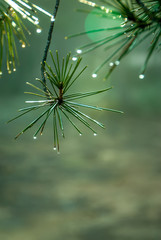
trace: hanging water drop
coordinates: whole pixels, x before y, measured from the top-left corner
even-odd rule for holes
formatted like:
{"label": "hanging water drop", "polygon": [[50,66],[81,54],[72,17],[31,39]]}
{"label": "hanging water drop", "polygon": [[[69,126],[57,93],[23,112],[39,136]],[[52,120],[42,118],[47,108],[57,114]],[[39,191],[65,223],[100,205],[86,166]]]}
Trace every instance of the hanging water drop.
{"label": "hanging water drop", "polygon": [[79,54],[83,53],[82,52],[82,51],[83,50],[79,49],[75,51]]}
{"label": "hanging water drop", "polygon": [[39,24],[39,20],[36,20],[35,23],[35,25],[38,25]]}
{"label": "hanging water drop", "polygon": [[25,20],[27,18],[26,14],[23,14],[22,16]]}
{"label": "hanging water drop", "polygon": [[96,78],[97,76],[96,72],[95,74],[94,72],[92,75],[93,78]]}
{"label": "hanging water drop", "polygon": [[125,23],[123,23],[122,22],[121,27],[124,27],[125,25]]}
{"label": "hanging water drop", "polygon": [[140,74],[139,77],[140,79],[144,79],[145,75],[144,74]]}
{"label": "hanging water drop", "polygon": [[12,22],[12,26],[15,27],[16,27],[16,24],[13,20]]}
{"label": "hanging water drop", "polygon": [[117,67],[120,63],[120,61],[118,60],[117,61],[116,59],[115,64]]}
{"label": "hanging water drop", "polygon": [[111,67],[115,64],[112,62],[110,62],[109,65]]}
{"label": "hanging water drop", "polygon": [[35,136],[33,136],[33,139],[36,140],[38,138]]}
{"label": "hanging water drop", "polygon": [[51,21],[52,22],[56,21],[55,20],[54,16],[52,16]]}
{"label": "hanging water drop", "polygon": [[35,31],[38,33],[41,33],[42,30],[39,28]]}
{"label": "hanging water drop", "polygon": [[75,61],[77,60],[77,57],[72,57],[72,60]]}
{"label": "hanging water drop", "polygon": [[55,147],[53,149],[55,152],[57,148]]}
{"label": "hanging water drop", "polygon": [[95,136],[97,136],[97,133],[92,134]]}

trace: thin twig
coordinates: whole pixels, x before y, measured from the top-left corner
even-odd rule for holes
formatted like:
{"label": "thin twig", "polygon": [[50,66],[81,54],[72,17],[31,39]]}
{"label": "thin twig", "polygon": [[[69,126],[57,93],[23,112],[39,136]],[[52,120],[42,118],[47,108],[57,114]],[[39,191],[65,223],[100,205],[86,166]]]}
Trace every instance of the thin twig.
{"label": "thin twig", "polygon": [[47,57],[51,41],[52,37],[53,29],[54,29],[54,25],[55,21],[59,6],[60,0],[56,0],[55,8],[54,11],[53,15],[51,19],[51,22],[48,34],[47,42],[44,52],[44,54],[41,65],[41,72],[42,80],[44,84],[44,90],[47,94],[47,88],[45,86],[46,82],[45,73],[45,64]]}

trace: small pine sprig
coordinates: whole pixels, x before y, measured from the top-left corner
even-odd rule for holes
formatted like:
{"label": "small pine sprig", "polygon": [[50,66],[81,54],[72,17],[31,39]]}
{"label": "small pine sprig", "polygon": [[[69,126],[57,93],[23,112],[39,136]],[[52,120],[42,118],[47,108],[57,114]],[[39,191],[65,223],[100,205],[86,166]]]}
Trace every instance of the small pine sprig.
{"label": "small pine sprig", "polygon": [[[114,21],[118,19],[122,20],[121,24],[118,24],[118,26],[114,27],[101,28],[83,32],[65,37],[67,39],[78,36],[78,37],[87,34],[98,34],[102,32],[108,33],[107,37],[104,37],[94,41],[92,43],[88,43],[81,46],[76,50],[77,54],[73,58],[74,61],[77,57],[90,52],[98,48],[103,47],[105,51],[114,48],[111,55],[108,54],[107,58],[97,67],[91,77],[97,77],[98,72],[105,66],[109,65],[109,69],[105,77],[106,80],[113,70],[119,65],[121,60],[136,47],[142,42],[149,37],[151,37],[150,42],[149,49],[144,63],[140,71],[139,79],[143,79],[150,58],[154,52],[154,51],[159,49],[161,45],[160,43],[161,35],[161,0],[143,0],[145,1],[137,0],[129,0],[125,1],[121,0],[115,0],[111,1],[105,0],[98,0],[99,5],[92,1],[82,0],[77,0],[80,2],[93,8],[92,14],[102,18],[111,19]],[[86,13],[90,13],[92,11],[88,10],[81,10]],[[111,33],[109,36],[109,31]]]}
{"label": "small pine sprig", "polygon": [[104,125],[98,121],[92,118],[88,115],[82,112],[79,108],[84,108],[102,111],[102,110],[120,113],[123,112],[112,109],[94,106],[88,105],[81,103],[75,102],[75,100],[99,94],[107,91],[111,89],[111,87],[101,90],[91,92],[81,93],[82,92],[74,93],[68,93],[69,89],[72,87],[75,82],[84,71],[87,68],[85,67],[77,73],[75,72],[78,70],[81,60],[79,57],[74,66],[70,59],[71,53],[67,54],[66,58],[63,58],[62,62],[59,61],[58,51],[56,51],[56,61],[51,51],[50,53],[54,67],[54,71],[46,62],[45,73],[48,80],[46,84],[40,79],[35,79],[40,83],[42,87],[45,91],[38,87],[30,83],[26,83],[38,91],[37,93],[33,92],[26,92],[26,93],[42,98],[41,100],[31,101],[26,101],[26,103],[35,104],[32,106],[23,108],[18,111],[22,112],[22,113],[9,121],[10,122],[30,112],[40,109],[45,109],[42,113],[22,130],[15,138],[16,139],[37,123],[40,120],[42,120],[37,130],[33,136],[34,139],[36,139],[38,134],[42,135],[44,128],[49,117],[52,116],[53,120],[53,126],[54,144],[53,149],[59,151],[59,132],[64,138],[64,129],[63,118],[66,118],[72,125],[81,136],[82,132],[73,120],[74,118],[78,120],[89,129],[93,132],[94,136],[97,135],[95,130],[91,124],[94,124],[104,129]]}
{"label": "small pine sprig", "polygon": [[55,21],[52,15],[40,7],[34,4],[27,0],[0,0],[0,75],[2,75],[2,63],[4,52],[4,48],[5,50],[7,70],[9,74],[13,71],[16,71],[16,61],[18,61],[18,57],[16,45],[15,40],[16,37],[24,49],[27,45],[29,45],[25,35],[26,31],[29,35],[30,33],[24,24],[25,19],[26,20],[33,24],[36,28],[36,33],[41,33],[41,28],[39,24],[38,12],[41,12],[45,14],[51,18],[51,21]]}

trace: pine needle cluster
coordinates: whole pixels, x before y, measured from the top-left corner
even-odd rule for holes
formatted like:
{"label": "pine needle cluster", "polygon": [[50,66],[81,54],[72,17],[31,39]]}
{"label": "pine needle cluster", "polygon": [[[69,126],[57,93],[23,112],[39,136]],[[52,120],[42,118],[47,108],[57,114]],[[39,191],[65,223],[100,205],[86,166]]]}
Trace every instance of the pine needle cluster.
{"label": "pine needle cluster", "polygon": [[[77,49],[77,53],[74,57],[75,60],[79,56],[90,52],[98,48],[103,47],[105,51],[114,48],[110,57],[107,51],[107,58],[97,67],[92,75],[95,78],[100,70],[104,67],[108,65],[109,69],[105,77],[107,79],[111,72],[119,65],[121,60],[141,43],[149,37],[150,37],[149,43],[149,47],[146,58],[140,72],[139,78],[144,78],[145,71],[150,58],[155,51],[160,50],[161,42],[160,44],[161,36],[161,1],[159,0],[115,0],[111,1],[105,0],[97,0],[98,3],[90,1],[84,0],[77,0],[84,4],[93,8],[92,14],[98,17],[110,19],[114,21],[118,19],[122,19],[121,24],[115,27],[111,27],[95,29],[68,36],[66,39],[73,37],[79,37],[86,34],[98,34],[101,32],[108,33],[107,36],[81,46]],[[86,13],[90,13],[92,11],[88,8],[85,10],[81,10]]]}
{"label": "pine needle cluster", "polygon": [[34,25],[37,33],[41,33],[41,28],[39,24],[38,12],[41,12],[47,15],[52,19],[52,15],[40,7],[34,4],[27,0],[0,0],[0,75],[2,75],[2,62],[4,54],[5,52],[7,69],[8,73],[11,73],[12,71],[16,71],[16,62],[18,62],[18,56],[15,39],[17,39],[20,43],[23,49],[24,48],[29,44],[25,35],[26,33],[30,34],[30,32],[26,26],[25,25],[25,21],[27,21]]}
{"label": "pine needle cluster", "polygon": [[[83,93],[80,92],[68,93],[70,89],[79,77],[84,71],[87,68],[85,67],[77,73],[81,60],[79,57],[74,66],[73,67],[73,61],[71,64],[70,56],[71,54],[69,53],[66,58],[63,58],[62,63],[59,58],[57,50],[55,59],[53,55],[50,51],[53,64],[53,68],[46,63],[45,69],[45,73],[47,77],[47,81],[46,85],[42,80],[38,79],[36,80],[41,84],[42,88],[40,88],[32,84],[27,82],[28,85],[37,90],[37,92],[25,92],[28,94],[41,98],[41,100],[26,101],[27,104],[35,104],[32,106],[23,108],[18,111],[22,112],[22,113],[9,121],[10,122],[30,112],[42,109],[43,111],[40,115],[24,128],[15,138],[17,138],[24,133],[29,129],[35,125],[39,120],[42,121],[33,136],[35,140],[39,132],[42,136],[47,120],[51,116],[53,120],[53,149],[59,151],[59,132],[63,137],[65,136],[64,131],[63,117],[67,119],[81,136],[82,132],[76,124],[73,119],[76,119],[93,132],[94,136],[98,135],[95,130],[91,124],[104,128],[104,125],[98,121],[92,118],[88,115],[82,112],[79,108],[85,108],[100,111],[104,110],[114,112],[121,113],[123,112],[112,109],[94,106],[89,105],[81,103],[74,101],[76,100],[95,95],[105,92],[111,89],[111,87],[101,90]],[[45,87],[46,91],[41,89]]]}

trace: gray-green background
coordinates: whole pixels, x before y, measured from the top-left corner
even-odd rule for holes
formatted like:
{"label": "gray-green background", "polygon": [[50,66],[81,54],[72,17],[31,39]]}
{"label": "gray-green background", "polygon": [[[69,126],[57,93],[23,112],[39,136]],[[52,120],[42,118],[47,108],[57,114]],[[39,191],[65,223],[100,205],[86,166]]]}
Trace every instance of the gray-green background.
{"label": "gray-green background", "polygon": [[[14,116],[17,110],[25,105],[24,101],[30,98],[22,93],[31,89],[25,84],[26,80],[34,84],[34,79],[40,76],[40,64],[46,42],[49,23],[49,19],[41,14],[42,35],[36,34],[33,26],[29,25],[32,35],[28,38],[31,46],[24,49],[18,46],[20,63],[15,73],[8,75],[5,71],[1,79],[0,98],[0,109],[1,113],[0,128],[0,239],[7,240],[90,240],[157,240],[161,238],[161,179],[160,175],[161,171],[161,110],[160,106],[161,100],[160,90],[161,86],[160,53],[158,52],[152,57],[144,81],[138,78],[140,68],[146,56],[149,40],[143,44],[122,61],[120,65],[107,81],[102,81],[102,78],[92,79],[91,74],[104,55],[103,50],[98,50],[83,58],[82,66],[88,64],[88,69],[73,87],[74,91],[84,91],[100,89],[110,86],[115,86],[112,90],[99,96],[86,100],[91,104],[123,110],[124,114],[88,112],[92,116],[106,124],[106,130],[97,129],[98,136],[94,137],[87,129],[83,128],[84,134],[80,137],[70,124],[66,123],[65,133],[67,138],[60,140],[61,153],[57,155],[53,150],[52,124],[49,120],[43,136],[35,141],[32,137],[33,133],[32,129],[16,141],[13,138],[33,116],[27,116],[8,125],[4,123]],[[61,57],[71,50],[74,55],[74,49],[90,39],[86,36],[65,41],[64,36],[82,31],[90,24],[90,16],[74,11],[78,8],[84,7],[75,0],[62,0],[56,21],[51,50],[59,50]],[[50,0],[44,1],[34,1],[51,12],[55,2]],[[90,26],[100,24],[100,20],[97,21]]]}

